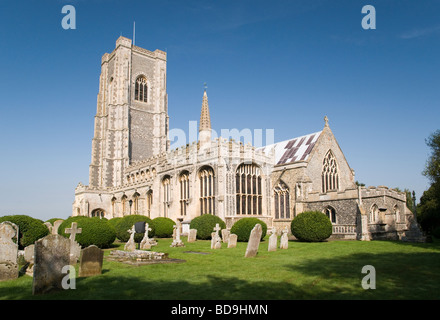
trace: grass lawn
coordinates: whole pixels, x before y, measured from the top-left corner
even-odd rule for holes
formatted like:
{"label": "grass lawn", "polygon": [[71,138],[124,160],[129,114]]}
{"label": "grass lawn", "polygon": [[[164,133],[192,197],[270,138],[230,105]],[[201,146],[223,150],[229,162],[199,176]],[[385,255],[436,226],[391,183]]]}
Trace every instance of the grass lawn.
{"label": "grass lawn", "polygon": [[[38,296],[31,296],[32,277],[24,275],[15,280],[0,282],[0,299],[14,300],[27,299],[88,299],[109,299],[198,300],[251,300],[330,299],[440,299],[440,242],[417,244],[388,241],[332,241],[320,243],[305,243],[294,241],[289,241],[289,249],[267,252],[268,238],[260,244],[259,254],[254,258],[244,258],[247,243],[238,243],[236,248],[227,249],[226,243],[220,250],[210,250],[210,241],[198,241],[179,248],[170,248],[171,239],[158,239],[158,245],[152,250],[168,253],[170,258],[185,259],[185,263],[176,263],[133,266],[105,259],[111,250],[119,249],[123,250],[123,244],[115,243],[115,247],[105,251],[102,275],[76,279],[76,290],[65,290]],[[376,271],[376,290],[364,290],[361,285],[362,278],[367,274],[360,273],[364,265],[373,265]],[[206,255],[183,252],[196,251],[211,253]]]}

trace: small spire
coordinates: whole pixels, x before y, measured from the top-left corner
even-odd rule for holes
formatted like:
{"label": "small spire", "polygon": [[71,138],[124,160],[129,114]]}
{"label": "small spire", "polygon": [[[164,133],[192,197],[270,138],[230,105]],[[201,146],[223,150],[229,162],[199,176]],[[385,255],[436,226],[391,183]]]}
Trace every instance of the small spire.
{"label": "small spire", "polygon": [[208,100],[206,89],[207,87],[205,82],[205,87],[203,97],[202,107],[201,112],[199,130],[200,131],[208,130],[211,131],[211,125],[209,109]]}

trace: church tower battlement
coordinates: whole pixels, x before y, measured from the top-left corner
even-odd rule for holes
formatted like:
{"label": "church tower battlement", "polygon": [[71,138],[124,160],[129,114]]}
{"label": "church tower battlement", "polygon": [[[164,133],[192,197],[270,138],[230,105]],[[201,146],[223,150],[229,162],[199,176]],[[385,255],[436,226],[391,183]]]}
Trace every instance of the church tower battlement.
{"label": "church tower battlement", "polygon": [[160,50],[150,51],[133,45],[131,40],[122,36],[117,39],[114,51],[103,55],[101,65],[101,71],[97,101],[97,112],[95,117],[94,136],[92,140],[92,157],[89,169],[89,187],[103,189],[123,185],[124,170],[134,162],[143,160],[167,151],[169,147],[168,134],[169,123],[166,86],[166,53]]}

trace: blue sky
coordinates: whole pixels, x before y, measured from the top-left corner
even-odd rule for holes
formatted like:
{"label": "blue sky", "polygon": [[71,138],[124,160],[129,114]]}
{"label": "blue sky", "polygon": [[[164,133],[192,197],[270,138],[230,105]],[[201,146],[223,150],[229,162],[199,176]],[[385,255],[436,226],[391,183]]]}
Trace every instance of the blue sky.
{"label": "blue sky", "polygon": [[[212,126],[217,131],[224,129],[274,129],[276,142],[321,130],[324,125],[323,116],[328,115],[330,126],[358,180],[369,186],[383,185],[415,190],[419,198],[429,182],[421,173],[429,154],[425,139],[440,126],[440,17],[440,1],[387,0],[377,1],[276,1],[211,0],[139,1],[105,0],[43,1],[0,1],[0,33],[2,41],[0,49],[0,143],[1,147],[0,186],[0,216],[8,214],[25,214],[45,220],[54,217],[65,218],[70,215],[76,185],[81,182],[88,185],[88,168],[91,157],[91,144],[102,53],[113,51],[117,37],[121,35],[131,38],[136,20],[136,45],[151,50],[160,49],[167,52],[167,88],[169,99],[170,128],[188,129],[188,121],[198,120],[202,101],[203,83],[207,83]],[[76,30],[63,30],[61,8],[68,3],[76,8]],[[376,12],[376,30],[364,30],[361,26],[363,5],[374,5]]]}

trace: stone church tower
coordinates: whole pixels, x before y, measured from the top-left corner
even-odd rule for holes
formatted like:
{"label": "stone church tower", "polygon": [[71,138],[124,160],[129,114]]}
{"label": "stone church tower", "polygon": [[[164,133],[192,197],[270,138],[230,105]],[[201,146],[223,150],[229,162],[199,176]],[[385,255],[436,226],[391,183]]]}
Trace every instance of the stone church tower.
{"label": "stone church tower", "polygon": [[97,99],[97,112],[95,117],[94,136],[92,140],[92,157],[89,169],[89,187],[94,188],[105,188],[123,185],[124,170],[131,164],[159,154],[168,150],[169,144],[167,140],[169,121],[167,106],[166,77],[166,53],[159,50],[152,52],[133,45],[131,40],[120,36],[116,42],[116,48],[111,54],[105,53],[102,58],[99,91]]}

